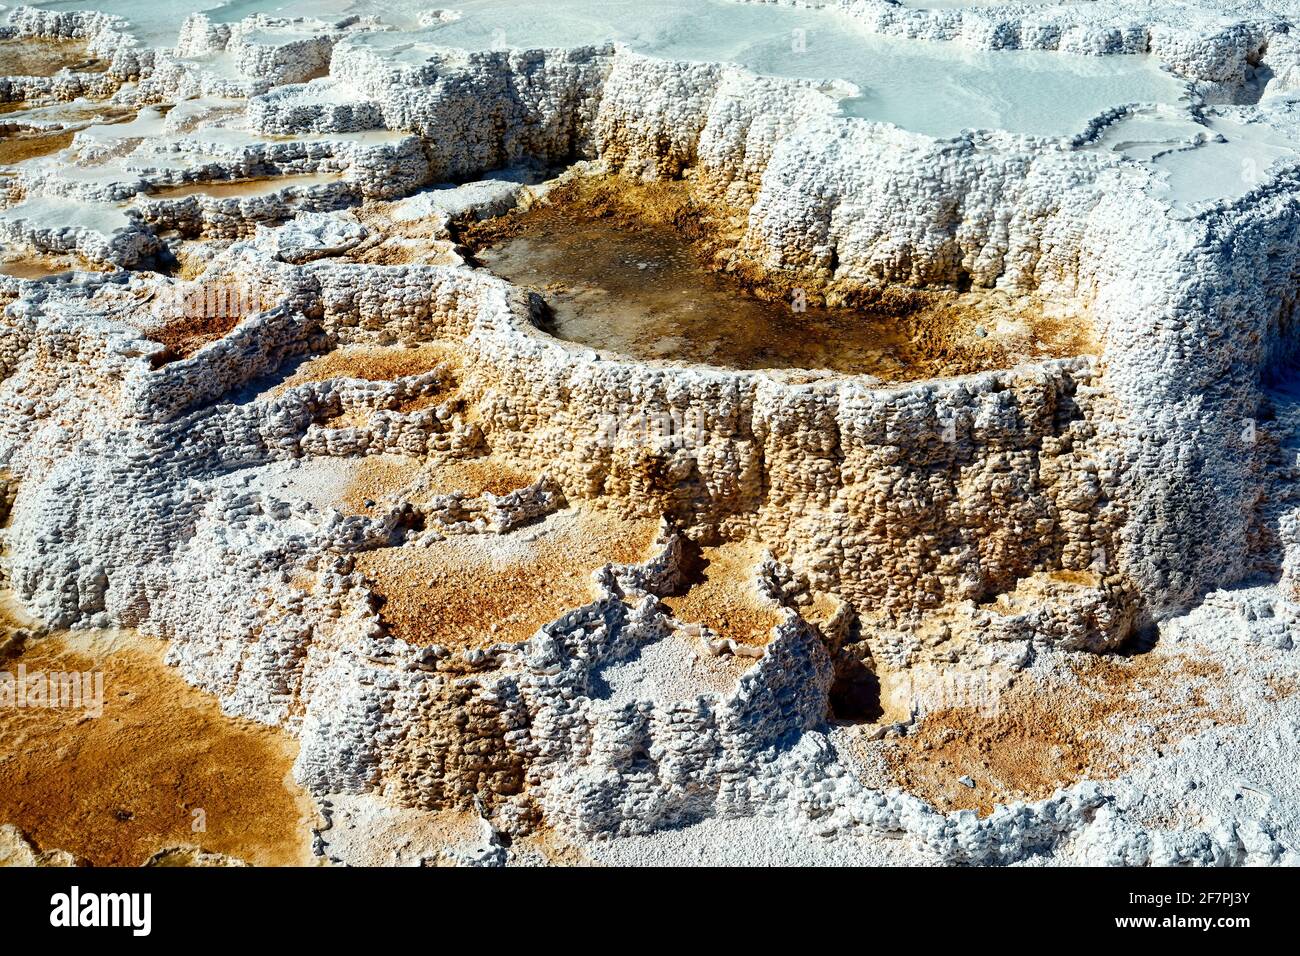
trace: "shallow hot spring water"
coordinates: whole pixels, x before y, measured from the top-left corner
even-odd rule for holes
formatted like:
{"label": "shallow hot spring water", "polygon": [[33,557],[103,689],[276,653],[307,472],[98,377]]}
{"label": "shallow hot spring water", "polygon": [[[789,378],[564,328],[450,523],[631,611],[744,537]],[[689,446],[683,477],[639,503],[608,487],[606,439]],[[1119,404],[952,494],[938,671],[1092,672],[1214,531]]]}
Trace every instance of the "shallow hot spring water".
{"label": "shallow hot spring water", "polygon": [[160,199],[180,199],[192,196],[205,196],[211,198],[254,198],[272,194],[290,187],[307,188],[339,182],[344,178],[342,173],[303,173],[220,181],[204,181],[173,186],[158,187],[150,191],[149,197]]}
{"label": "shallow hot spring water", "polygon": [[0,76],[26,76],[49,77],[66,68],[79,72],[103,72],[108,65],[88,54],[85,41],[70,39],[56,39],[24,37],[0,40]]}
{"label": "shallow hot spring water", "polygon": [[553,312],[544,329],[561,339],[610,350],[644,360],[668,359],[743,368],[832,368],[847,372],[869,370],[896,373],[903,369],[899,355],[900,337],[884,323],[864,324],[816,307],[799,314],[786,302],[767,302],[741,293],[732,281],[704,267],[688,244],[666,227],[622,228],[607,221],[549,216],[556,228],[543,228],[538,216],[519,235],[478,254],[491,271],[516,284],[540,290]]}
{"label": "shallow hot spring water", "polygon": [[1088,348],[1082,329],[987,305],[979,295],[939,294],[901,315],[808,305],[800,312],[790,297],[768,301],[753,294],[729,274],[709,268],[683,231],[665,222],[596,214],[579,203],[571,207],[546,203],[505,218],[481,231],[471,228],[464,237],[478,262],[510,283],[539,292],[549,309],[538,325],[556,338],[644,361],[667,360],[740,369],[825,369],[847,374],[868,374],[886,381],[904,381],[1004,367],[1026,360],[1076,354]]}

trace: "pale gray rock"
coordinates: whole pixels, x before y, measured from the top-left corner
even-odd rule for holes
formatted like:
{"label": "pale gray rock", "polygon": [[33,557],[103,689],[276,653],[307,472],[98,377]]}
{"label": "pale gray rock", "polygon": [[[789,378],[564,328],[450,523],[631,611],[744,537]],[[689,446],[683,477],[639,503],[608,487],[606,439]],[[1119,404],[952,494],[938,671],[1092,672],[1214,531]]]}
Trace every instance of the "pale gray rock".
{"label": "pale gray rock", "polygon": [[354,247],[366,237],[367,231],[355,218],[342,214],[304,213],[279,228],[259,227],[254,243],[274,258],[290,264],[299,264],[318,259],[336,256]]}

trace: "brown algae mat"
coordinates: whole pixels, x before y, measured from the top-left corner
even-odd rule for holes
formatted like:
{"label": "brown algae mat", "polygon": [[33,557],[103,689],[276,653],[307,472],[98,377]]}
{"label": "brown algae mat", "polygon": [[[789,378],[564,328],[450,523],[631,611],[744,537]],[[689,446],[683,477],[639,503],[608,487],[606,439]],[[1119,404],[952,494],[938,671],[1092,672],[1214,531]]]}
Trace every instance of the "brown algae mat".
{"label": "brown algae mat", "polygon": [[155,188],[149,192],[150,198],[167,199],[179,199],[194,196],[203,196],[213,198],[254,198],[272,194],[290,187],[306,188],[338,182],[344,178],[342,173],[306,173],[290,175],[229,180],[210,180]]}

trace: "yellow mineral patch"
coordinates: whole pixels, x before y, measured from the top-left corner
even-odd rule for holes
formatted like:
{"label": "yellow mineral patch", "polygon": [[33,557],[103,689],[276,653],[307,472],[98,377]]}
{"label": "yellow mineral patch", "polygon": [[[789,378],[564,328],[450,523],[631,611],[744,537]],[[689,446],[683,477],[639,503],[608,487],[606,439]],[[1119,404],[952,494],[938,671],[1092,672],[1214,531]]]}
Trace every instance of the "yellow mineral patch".
{"label": "yellow mineral patch", "polygon": [[42,130],[15,130],[0,135],[0,165],[9,165],[56,152],[70,146],[75,131],[67,130],[46,131]]}
{"label": "yellow mineral patch", "polygon": [[19,258],[11,258],[0,262],[0,275],[23,279],[39,279],[61,274],[72,270],[97,271],[96,269],[69,256],[52,256],[33,254]]}

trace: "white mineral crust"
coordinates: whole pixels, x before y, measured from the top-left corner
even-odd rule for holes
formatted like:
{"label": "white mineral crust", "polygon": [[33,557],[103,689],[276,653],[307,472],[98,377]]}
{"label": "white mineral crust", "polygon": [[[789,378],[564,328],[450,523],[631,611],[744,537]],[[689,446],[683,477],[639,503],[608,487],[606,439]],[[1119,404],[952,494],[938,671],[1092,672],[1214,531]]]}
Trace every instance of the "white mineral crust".
{"label": "white mineral crust", "polygon": [[[1111,651],[1139,627],[1262,679],[1295,680],[1300,508],[1294,496],[1300,403],[1277,381],[1296,354],[1300,240],[1298,2],[1112,3],[913,9],[888,0],[847,0],[833,5],[875,36],[941,41],[961,49],[1152,55],[1187,87],[1182,104],[1120,102],[1064,137],[975,128],[945,139],[844,113],[841,80],[765,77],[735,63],[663,59],[623,43],[463,51],[369,15],[343,20],[255,15],[234,24],[191,15],[171,48],[150,48],[121,16],[17,8],[1,35],[85,39],[107,73],[0,78],[0,101],[71,106],[99,96],[140,112],[132,122],[83,126],[66,150],[17,165],[0,208],[0,241],[27,254],[71,255],[96,268],[38,280],[0,276],[0,465],[14,502],[3,559],[15,596],[49,627],[135,626],[169,641],[168,661],[232,713],[289,728],[302,742],[295,776],[313,795],[338,802],[334,857],[362,859],[355,835],[399,812],[476,811],[490,822],[450,856],[476,864],[515,859],[496,833],[524,833],[544,822],[613,863],[694,859],[702,846],[737,859],[1230,864],[1296,862],[1298,696],[1243,704],[1243,726],[1209,728],[1143,765],[979,817],[860,780],[827,713],[835,643],[796,595],[829,594],[899,668],[924,659],[927,621],[959,631],[970,667],[1045,668],[1065,654]],[[863,377],[638,362],[552,338],[536,326],[528,294],[459,260],[381,264],[361,256],[392,229],[423,223],[446,248],[453,222],[498,214],[534,197],[532,172],[575,163],[638,182],[678,177],[736,226],[731,262],[839,293],[900,283],[1002,291],[1061,305],[1096,331],[1095,354],[893,386]],[[447,535],[500,535],[582,501],[634,518],[671,517],[646,563],[597,571],[591,599],[524,640],[471,650],[415,646],[388,634],[355,556],[380,547],[441,547]],[[782,623],[728,687],[689,693],[671,681],[672,659],[639,656],[682,631],[663,601],[682,572],[683,539],[754,538],[774,551],[755,584]],[[437,463],[474,458],[489,447],[535,480],[503,497],[473,489],[350,515],[253,481],[268,470],[393,453]],[[449,381],[446,369],[382,382],[340,376],[267,390],[297,360],[341,347],[454,343],[458,399],[401,410]],[[259,307],[216,340],[168,363],[149,334],[186,283],[236,283]],[[601,421],[627,404],[703,423],[687,442],[606,441]],[[1094,570],[1093,583],[1061,585],[1018,614],[991,613],[987,603],[1037,576]],[[631,667],[651,697],[601,691]],[[1222,796],[1246,776],[1273,795],[1270,802]],[[260,179],[272,185],[241,195],[202,187]]]}

